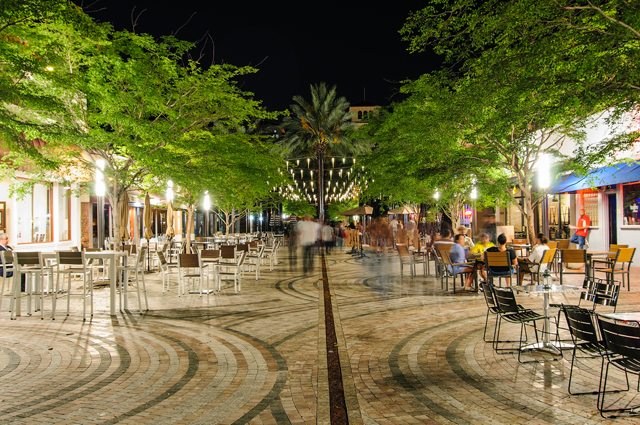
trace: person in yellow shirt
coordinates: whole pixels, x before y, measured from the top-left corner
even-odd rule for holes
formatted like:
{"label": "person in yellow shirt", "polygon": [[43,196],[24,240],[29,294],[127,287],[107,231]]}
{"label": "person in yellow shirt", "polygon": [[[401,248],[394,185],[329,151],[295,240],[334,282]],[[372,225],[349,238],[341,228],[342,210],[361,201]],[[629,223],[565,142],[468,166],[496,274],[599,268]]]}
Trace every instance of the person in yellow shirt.
{"label": "person in yellow shirt", "polygon": [[477,266],[476,269],[479,270],[482,277],[484,281],[488,281],[484,267],[484,261],[482,261],[482,255],[486,249],[491,247],[495,247],[495,244],[491,242],[487,233],[483,233],[480,238],[480,242],[476,243],[471,250],[471,254],[481,254],[480,259],[477,259],[476,262]]}

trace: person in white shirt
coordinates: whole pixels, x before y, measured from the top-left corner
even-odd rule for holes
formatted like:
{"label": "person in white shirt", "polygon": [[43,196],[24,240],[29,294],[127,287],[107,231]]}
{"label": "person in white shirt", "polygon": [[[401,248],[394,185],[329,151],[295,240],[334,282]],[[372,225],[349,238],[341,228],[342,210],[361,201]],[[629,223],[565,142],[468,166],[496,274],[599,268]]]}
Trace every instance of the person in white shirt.
{"label": "person in white shirt", "polygon": [[334,235],[334,230],[330,225],[329,221],[326,221],[324,226],[322,230],[322,233],[324,244],[326,254],[329,254],[333,246],[334,240],[333,241]]}
{"label": "person in white shirt", "polygon": [[468,236],[466,234],[468,230],[467,227],[463,226],[459,226],[457,230],[459,235],[460,234],[464,235],[464,239],[463,248],[468,251],[472,249],[475,245],[474,241]]}
{"label": "person in white shirt", "polygon": [[300,222],[298,226],[301,235],[300,240],[304,250],[303,266],[305,274],[311,272],[314,266],[313,249],[318,237],[319,224],[313,221],[312,216],[306,216],[304,220]]}
{"label": "person in white shirt", "polygon": [[409,243],[413,241],[414,235],[414,230],[415,232],[417,226],[415,221],[413,217],[412,216],[407,224],[407,236]]}
{"label": "person in white shirt", "polygon": [[[548,243],[548,238],[543,234],[541,233],[537,235],[536,244],[533,248],[529,256],[530,257],[519,259],[519,262],[534,263],[540,263],[544,257],[545,253],[549,248]],[[545,264],[539,266],[535,265],[530,266],[530,270],[535,273],[538,273],[538,269],[540,268],[539,272],[541,273],[545,271],[547,267]],[[520,271],[519,282],[523,282],[522,281],[525,272]]]}
{"label": "person in white shirt", "polygon": [[393,218],[389,223],[393,233],[393,239],[396,240],[398,225],[398,220],[395,218]]}

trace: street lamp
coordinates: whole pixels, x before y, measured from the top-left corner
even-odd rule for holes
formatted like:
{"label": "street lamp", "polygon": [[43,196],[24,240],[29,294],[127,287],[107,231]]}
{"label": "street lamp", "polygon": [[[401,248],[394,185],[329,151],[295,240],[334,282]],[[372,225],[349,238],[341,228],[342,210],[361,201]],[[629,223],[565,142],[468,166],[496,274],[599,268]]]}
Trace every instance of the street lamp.
{"label": "street lamp", "polygon": [[208,231],[209,211],[211,207],[210,194],[209,196],[208,191],[205,191],[205,194],[203,204],[203,208],[205,211],[205,228],[204,235],[206,238]]}
{"label": "street lamp", "polygon": [[436,189],[436,191],[434,195],[434,197],[437,201],[439,199],[440,195],[438,189]]}
{"label": "street lamp", "polygon": [[174,197],[173,187],[173,183],[172,180],[168,180],[167,184],[166,197],[167,201],[173,201]]}
{"label": "street lamp", "polygon": [[104,197],[106,193],[106,187],[104,177],[105,160],[99,158],[96,162],[97,169],[95,171],[96,188],[95,186],[97,201],[97,227],[98,225],[97,238],[98,248],[101,248],[104,240]]}

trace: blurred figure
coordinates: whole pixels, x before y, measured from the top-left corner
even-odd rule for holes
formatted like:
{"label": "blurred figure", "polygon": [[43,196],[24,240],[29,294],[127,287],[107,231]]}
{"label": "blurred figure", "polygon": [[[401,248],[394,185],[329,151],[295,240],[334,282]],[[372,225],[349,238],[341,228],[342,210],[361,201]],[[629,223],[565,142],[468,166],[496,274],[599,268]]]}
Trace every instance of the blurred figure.
{"label": "blurred figure", "polygon": [[391,220],[389,224],[393,233],[393,240],[395,241],[397,236],[398,224],[399,224],[398,220],[395,217]]}
{"label": "blurred figure", "polygon": [[333,246],[334,242],[334,230],[331,226],[329,220],[325,221],[325,225],[322,230],[322,238],[324,242],[325,252],[327,254],[329,254]]}
{"label": "blurred figure", "polygon": [[471,250],[475,245],[474,241],[468,236],[467,235],[468,228],[465,226],[460,225],[457,230],[459,234],[464,235],[464,239],[463,248],[467,251]]}
{"label": "blurred figure", "polygon": [[289,233],[289,245],[290,267],[290,271],[296,271],[298,268],[298,258],[297,254],[298,252],[300,233],[299,228],[300,220],[295,225],[291,226]]}
{"label": "blurred figure", "polygon": [[303,263],[304,273],[307,274],[313,270],[314,264],[313,249],[318,237],[319,226],[308,214],[299,224],[300,240],[303,250]]}
{"label": "blurred figure", "polygon": [[408,241],[407,245],[411,245],[414,239],[414,233],[417,227],[417,225],[412,215],[410,218],[407,224],[407,237]]}
{"label": "blurred figure", "polygon": [[345,240],[346,233],[342,222],[339,222],[335,230],[336,238],[336,246],[341,249],[339,250],[342,252],[344,248]]}

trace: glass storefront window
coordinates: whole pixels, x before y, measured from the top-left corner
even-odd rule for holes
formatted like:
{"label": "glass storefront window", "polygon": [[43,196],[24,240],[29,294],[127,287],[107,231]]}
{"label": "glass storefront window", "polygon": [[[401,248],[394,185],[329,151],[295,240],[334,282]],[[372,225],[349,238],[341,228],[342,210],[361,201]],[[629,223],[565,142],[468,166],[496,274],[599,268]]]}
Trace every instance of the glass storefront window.
{"label": "glass storefront window", "polygon": [[578,192],[582,199],[582,205],[584,210],[586,214],[589,218],[592,226],[598,226],[598,213],[599,203],[598,199],[599,193],[597,190],[585,190]]}
{"label": "glass storefront window", "polygon": [[70,213],[71,199],[69,187],[68,189],[59,185],[58,198],[59,205],[58,210],[59,220],[58,218],[59,238],[60,241],[67,241],[71,239],[70,226]]}
{"label": "glass storefront window", "polygon": [[637,183],[623,186],[623,213],[624,211],[623,222],[624,225],[640,225],[640,183]]}
{"label": "glass storefront window", "polygon": [[35,184],[32,189],[31,193],[26,195],[23,199],[17,201],[17,213],[18,230],[17,243],[52,242],[52,228],[51,205],[52,199],[49,185]]}

